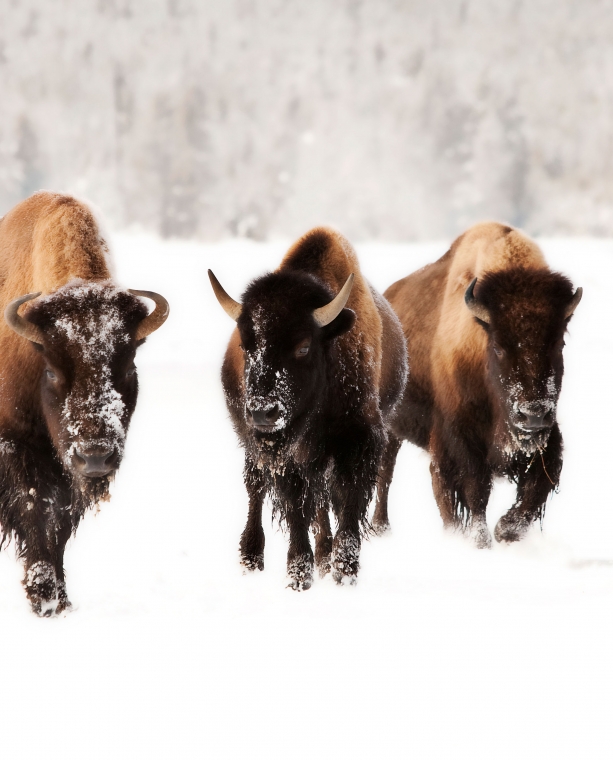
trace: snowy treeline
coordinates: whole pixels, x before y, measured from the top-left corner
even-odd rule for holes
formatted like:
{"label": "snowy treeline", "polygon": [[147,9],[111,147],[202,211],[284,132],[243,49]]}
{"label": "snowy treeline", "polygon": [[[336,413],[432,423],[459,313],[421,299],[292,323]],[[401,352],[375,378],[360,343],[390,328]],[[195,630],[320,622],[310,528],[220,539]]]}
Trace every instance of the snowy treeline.
{"label": "snowy treeline", "polygon": [[610,191],[613,174],[613,2],[609,0],[329,0],[85,0],[1,0],[0,11],[0,214],[39,187],[75,192],[98,202],[116,228],[137,225],[160,234],[213,239],[242,234],[256,238],[294,237],[315,223],[330,222],[354,239],[404,239],[450,237],[480,218],[496,218],[523,226],[532,234],[613,234]]}

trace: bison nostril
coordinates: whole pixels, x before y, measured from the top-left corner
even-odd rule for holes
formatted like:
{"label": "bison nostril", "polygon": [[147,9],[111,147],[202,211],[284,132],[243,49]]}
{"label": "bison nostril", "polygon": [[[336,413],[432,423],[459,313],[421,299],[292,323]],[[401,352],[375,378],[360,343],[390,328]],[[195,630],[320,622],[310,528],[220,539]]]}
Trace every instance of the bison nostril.
{"label": "bison nostril", "polygon": [[526,419],[526,414],[520,411],[518,412],[517,413],[517,420],[521,422],[525,421]]}
{"label": "bison nostril", "polygon": [[276,421],[279,416],[279,409],[278,405],[274,405],[273,407],[266,411],[266,419],[268,422],[272,422]]}
{"label": "bison nostril", "polygon": [[115,466],[117,459],[117,453],[114,449],[108,448],[94,448],[85,451],[81,449],[75,451],[73,455],[73,465],[79,472],[88,477],[99,477],[108,474]]}
{"label": "bison nostril", "polygon": [[276,404],[273,406],[262,409],[251,409],[247,408],[248,417],[247,418],[247,422],[251,421],[255,426],[268,427],[273,427],[279,417],[280,413],[279,406]]}

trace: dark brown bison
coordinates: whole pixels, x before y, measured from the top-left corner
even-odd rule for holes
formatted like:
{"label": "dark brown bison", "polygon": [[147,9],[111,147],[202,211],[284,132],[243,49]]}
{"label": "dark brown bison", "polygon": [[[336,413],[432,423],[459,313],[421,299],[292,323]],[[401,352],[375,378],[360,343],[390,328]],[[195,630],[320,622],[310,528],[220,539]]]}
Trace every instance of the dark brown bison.
{"label": "dark brown bison", "polygon": [[[136,403],[138,387],[134,359],[136,348],[165,321],[169,311],[165,299],[153,292],[120,290],[111,280],[107,247],[92,213],[85,204],[67,196],[41,192],[21,203],[0,220],[0,298],[6,319],[0,325],[0,517],[3,543],[13,536],[25,565],[24,585],[34,612],[48,617],[70,607],[66,591],[63,563],[65,544],[87,508],[108,497],[109,483],[121,462],[128,425]],[[156,307],[150,315],[138,295],[154,300]]]}
{"label": "dark brown bison", "polygon": [[549,269],[539,248],[520,231],[493,222],[475,226],[455,241],[450,250],[436,262],[393,284],[385,294],[401,320],[408,345],[410,372],[404,396],[392,423],[393,430],[381,470],[381,487],[373,522],[381,531],[388,526],[387,494],[401,440],[408,440],[430,452],[433,490],[444,524],[470,529],[479,547],[492,545],[486,522],[486,510],[494,476],[505,476],[518,485],[516,503],[496,524],[495,539],[508,542],[519,540],[535,520],[543,517],[547,496],[557,487],[562,465],[562,439],[555,415],[562,382],[564,334],[583,293],[580,287],[575,293],[569,279]]}
{"label": "dark brown bison", "polygon": [[[261,521],[263,500],[268,493],[277,514],[289,527],[288,573],[292,589],[307,590],[312,584],[314,559],[322,576],[331,569],[337,583],[355,583],[358,571],[361,537],[387,436],[387,424],[406,380],[406,349],[401,327],[389,304],[369,286],[360,273],[356,254],[347,240],[333,230],[318,228],[309,232],[291,248],[276,271],[252,281],[239,303],[231,299],[210,272],[214,292],[223,308],[237,323],[222,366],[222,381],[231,418],[245,453],[244,477],[249,499],[248,520],[240,542],[241,561],[246,570],[263,569],[264,537]],[[338,527],[333,540],[328,509],[332,508]],[[315,535],[315,557],[308,536],[311,527]]]}

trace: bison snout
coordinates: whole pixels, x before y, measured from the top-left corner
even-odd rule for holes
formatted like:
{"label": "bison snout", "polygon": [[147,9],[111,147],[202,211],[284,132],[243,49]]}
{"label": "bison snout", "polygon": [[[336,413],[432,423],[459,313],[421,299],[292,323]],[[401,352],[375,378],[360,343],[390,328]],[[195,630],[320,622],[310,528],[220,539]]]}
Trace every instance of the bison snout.
{"label": "bison snout", "polygon": [[554,413],[550,410],[545,411],[531,412],[517,412],[515,423],[517,427],[528,432],[535,432],[550,428],[554,425]]}
{"label": "bison snout", "polygon": [[73,466],[79,473],[87,477],[101,477],[110,473],[116,467],[118,458],[117,452],[112,448],[105,448],[97,447],[92,449],[76,448],[73,457]]}
{"label": "bison snout", "polygon": [[266,408],[251,409],[247,406],[247,413],[252,424],[257,427],[274,427],[280,415],[280,409],[278,404],[275,404]]}

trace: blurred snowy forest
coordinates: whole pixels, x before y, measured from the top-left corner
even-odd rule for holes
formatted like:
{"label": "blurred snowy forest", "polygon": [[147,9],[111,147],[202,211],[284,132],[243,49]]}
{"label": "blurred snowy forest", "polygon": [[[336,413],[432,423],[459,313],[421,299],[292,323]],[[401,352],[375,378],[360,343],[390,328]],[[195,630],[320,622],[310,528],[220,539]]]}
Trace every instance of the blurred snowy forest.
{"label": "blurred snowy forest", "polygon": [[450,237],[478,219],[495,218],[519,225],[535,235],[613,235],[612,192],[613,156],[613,1],[597,0],[208,0],[0,0],[0,214],[39,187],[72,192],[96,201],[116,228],[139,228],[163,235],[214,240],[237,235],[261,239],[296,236],[317,223],[333,223],[354,240],[404,240]]}

